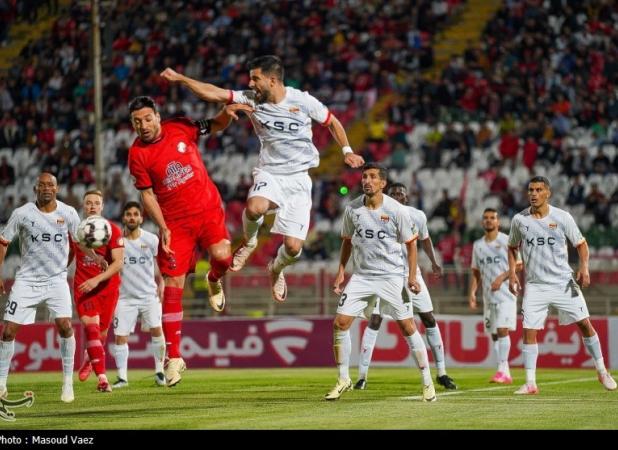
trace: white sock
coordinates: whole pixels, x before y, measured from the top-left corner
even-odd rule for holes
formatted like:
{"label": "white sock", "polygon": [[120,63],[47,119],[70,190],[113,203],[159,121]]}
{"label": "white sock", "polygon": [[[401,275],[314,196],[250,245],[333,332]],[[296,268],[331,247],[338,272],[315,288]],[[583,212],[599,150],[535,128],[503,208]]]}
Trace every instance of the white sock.
{"label": "white sock", "polygon": [[337,364],[339,372],[339,379],[343,379],[346,380],[350,378],[349,373],[349,362],[351,351],[351,339],[349,330],[344,331],[338,330],[334,330],[333,346],[335,361]]}
{"label": "white sock", "polygon": [[14,340],[10,341],[0,341],[0,386],[6,387],[9,370],[11,362],[14,352]]}
{"label": "white sock", "polygon": [[114,356],[118,373],[118,377],[123,380],[128,381],[128,363],[129,349],[128,344],[124,343],[126,344],[116,345],[115,348]]}
{"label": "white sock", "polygon": [[68,338],[64,338],[60,337],[60,349],[62,361],[63,369],[63,380],[64,384],[73,384],[74,359],[75,357],[76,343],[75,336],[73,335]]}
{"label": "white sock", "polygon": [[[493,341],[493,349],[496,362],[499,362],[500,358],[499,357],[499,344],[497,339]],[[493,340],[493,337],[492,338]]]}
{"label": "white sock", "polygon": [[428,360],[427,350],[423,340],[419,332],[415,331],[411,336],[404,336],[409,345],[413,359],[414,359],[421,373],[423,381],[423,385],[428,385],[432,384],[431,374],[430,372]]}
{"label": "white sock", "polygon": [[371,362],[372,356],[373,351],[375,346],[379,330],[374,330],[368,327],[367,327],[364,332],[362,340],[360,357],[359,364],[359,370],[358,379],[367,379],[368,370]]}
{"label": "white sock", "polygon": [[153,336],[151,338],[151,348],[154,359],[155,365],[155,373],[163,372],[163,368],[165,356],[166,348],[165,343],[165,339],[163,335],[157,337]]}
{"label": "white sock", "polygon": [[509,360],[509,356],[511,344],[510,336],[506,335],[508,336],[498,338],[498,360],[499,364],[498,367],[498,371],[503,373],[508,376],[510,376]]}
{"label": "white sock", "polygon": [[443,343],[440,331],[437,323],[435,327],[426,328],[426,332],[425,332],[427,340],[432,352],[438,372],[438,376],[446,375],[445,362],[444,350]]}
{"label": "white sock", "polygon": [[523,350],[524,364],[526,376],[526,384],[533,386],[536,386],[536,377],[535,373],[538,354],[538,344],[523,344]]}
{"label": "white sock", "polygon": [[589,337],[582,337],[583,341],[588,352],[593,358],[596,369],[600,374],[604,374],[607,371],[605,366],[599,339],[597,333],[593,336]]}
{"label": "white sock", "polygon": [[251,246],[257,245],[257,237],[259,228],[262,224],[264,220],[264,216],[262,216],[256,221],[250,220],[246,215],[246,208],[243,211],[242,217],[244,236],[247,242]]}
{"label": "white sock", "polygon": [[302,248],[298,254],[294,256],[290,256],[285,249],[285,246],[282,244],[279,248],[275,259],[273,265],[273,272],[277,273],[281,272],[285,267],[293,264],[299,260],[302,252]]}

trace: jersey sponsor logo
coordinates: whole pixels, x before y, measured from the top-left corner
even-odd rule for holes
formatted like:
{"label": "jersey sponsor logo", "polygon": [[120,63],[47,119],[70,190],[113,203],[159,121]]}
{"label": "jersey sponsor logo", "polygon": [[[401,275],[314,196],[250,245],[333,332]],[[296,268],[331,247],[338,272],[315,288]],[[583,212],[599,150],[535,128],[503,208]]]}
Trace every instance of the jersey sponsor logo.
{"label": "jersey sponsor logo", "polygon": [[57,233],[52,235],[51,233],[43,233],[39,235],[31,235],[31,241],[34,242],[39,242],[39,238],[40,238],[40,242],[63,242],[63,234]]}
{"label": "jersey sponsor logo", "polygon": [[300,123],[296,122],[273,121],[267,120],[263,121],[259,120],[261,126],[268,129],[272,129],[283,132],[295,132],[299,130],[301,125]]}
{"label": "jersey sponsor logo", "polygon": [[142,256],[138,257],[132,256],[128,257],[124,257],[124,264],[130,264],[132,265],[137,264],[145,264],[149,262],[150,258]]}
{"label": "jersey sponsor logo", "polygon": [[191,165],[183,165],[177,161],[171,161],[166,168],[166,176],[163,180],[163,183],[169,191],[185,183],[193,177],[194,173]]}
{"label": "jersey sponsor logo", "polygon": [[526,238],[525,241],[527,245],[532,247],[537,246],[541,246],[548,245],[552,246],[556,244],[556,239],[555,238],[550,236],[551,237],[546,237]]}
{"label": "jersey sponsor logo", "polygon": [[377,230],[367,229],[357,228],[355,231],[356,236],[360,237],[361,238],[371,239],[375,237],[376,237],[381,240],[385,239],[387,237],[387,233],[383,230]]}
{"label": "jersey sponsor logo", "polygon": [[481,265],[496,263],[496,264],[501,262],[501,258],[498,256],[490,257],[492,256],[488,256],[486,257],[481,259],[480,262]]}
{"label": "jersey sponsor logo", "polygon": [[185,153],[187,149],[187,147],[185,143],[181,141],[177,145],[177,151],[181,153]]}

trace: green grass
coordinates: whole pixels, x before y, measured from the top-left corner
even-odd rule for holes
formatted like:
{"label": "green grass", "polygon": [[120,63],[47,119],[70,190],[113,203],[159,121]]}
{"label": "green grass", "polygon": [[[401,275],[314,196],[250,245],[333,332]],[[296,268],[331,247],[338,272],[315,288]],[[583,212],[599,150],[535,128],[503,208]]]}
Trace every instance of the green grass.
{"label": "green grass", "polygon": [[35,394],[35,404],[30,408],[15,408],[17,420],[11,423],[0,420],[0,432],[4,429],[333,429],[618,429],[618,391],[606,392],[599,383],[593,370],[539,370],[537,376],[540,392],[538,396],[514,396],[513,392],[523,381],[523,369],[514,370],[515,385],[499,386],[487,383],[493,372],[489,369],[453,369],[448,372],[459,385],[459,390],[446,392],[438,386],[438,402],[426,404],[420,401],[420,376],[416,370],[399,368],[371,368],[367,390],[346,392],[337,402],[325,402],[322,397],[335,383],[336,369],[330,369],[190,370],[184,373],[182,382],[175,388],[155,387],[151,372],[130,370],[130,386],[107,394],[96,392],[94,378],[85,383],[75,382],[76,401],[70,405],[60,402],[61,373],[11,374],[9,378],[9,399],[17,399],[23,391],[32,390]]}

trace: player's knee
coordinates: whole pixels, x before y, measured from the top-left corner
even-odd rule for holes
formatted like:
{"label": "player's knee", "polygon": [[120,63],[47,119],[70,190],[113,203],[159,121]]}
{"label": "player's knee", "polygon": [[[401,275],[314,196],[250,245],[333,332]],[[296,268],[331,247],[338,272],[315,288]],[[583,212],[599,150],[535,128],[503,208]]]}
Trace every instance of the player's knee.
{"label": "player's knee", "polygon": [[352,321],[348,320],[348,318],[341,316],[337,315],[339,316],[336,316],[333,325],[333,327],[335,331],[345,331],[350,328]]}
{"label": "player's knee", "polygon": [[254,201],[252,197],[248,202],[245,209],[245,214],[249,220],[253,221],[257,221],[261,217],[268,211],[268,201],[263,202],[259,201]]}
{"label": "player's knee", "polygon": [[301,251],[303,242],[298,240],[294,241],[296,242],[286,242],[284,243],[285,249],[287,254],[293,257],[297,256]]}
{"label": "player's knee", "polygon": [[419,316],[423,324],[426,328],[433,328],[437,325],[436,324],[435,318],[432,313],[419,313]]}
{"label": "player's knee", "polygon": [[59,335],[63,338],[68,338],[72,336],[73,335],[73,331],[70,319],[62,319],[57,322],[57,327]]}
{"label": "player's knee", "polygon": [[382,317],[379,315],[375,314],[371,316],[368,326],[371,329],[376,331],[380,328],[382,321]]}
{"label": "player's knee", "polygon": [[9,342],[14,341],[18,330],[10,328],[9,326],[5,326],[5,327],[2,334],[2,341],[7,342]]}
{"label": "player's knee", "polygon": [[115,338],[115,344],[118,345],[123,345],[128,343],[128,336],[122,336],[116,335]]}

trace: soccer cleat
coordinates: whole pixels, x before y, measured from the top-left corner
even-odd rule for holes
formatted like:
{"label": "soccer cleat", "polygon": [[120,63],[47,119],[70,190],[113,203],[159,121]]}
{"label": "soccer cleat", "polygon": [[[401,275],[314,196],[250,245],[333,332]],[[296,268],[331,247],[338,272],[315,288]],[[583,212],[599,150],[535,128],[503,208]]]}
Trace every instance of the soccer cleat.
{"label": "soccer cleat", "polygon": [[157,385],[162,386],[166,386],[166,381],[165,376],[162,372],[158,372],[156,373],[155,374],[155,381]]}
{"label": "soccer cleat", "polygon": [[505,374],[505,373],[499,371],[490,379],[490,383],[507,384],[512,384],[513,381],[511,376]]}
{"label": "soccer cleat", "polygon": [[616,382],[611,375],[607,372],[603,373],[605,374],[598,374],[598,379],[605,388],[607,390],[612,391],[617,389],[617,384]]}
{"label": "soccer cleat", "polygon": [[539,393],[539,389],[535,384],[534,386],[527,384],[523,384],[518,390],[513,393],[516,395],[535,395]]}
{"label": "soccer cleat", "polygon": [[365,379],[359,379],[354,386],[354,390],[365,390],[366,388],[366,384],[367,384]]}
{"label": "soccer cleat", "polygon": [[122,388],[129,386],[129,385],[128,381],[118,377],[116,381],[113,385],[114,390],[115,389]]}
{"label": "soccer cleat", "polygon": [[452,390],[456,390],[457,386],[454,382],[452,378],[445,374],[446,375],[438,376],[436,378],[437,383],[447,389]]}
{"label": "soccer cleat", "polygon": [[6,387],[7,386],[0,386],[0,399],[4,399],[8,397],[8,391]]}
{"label": "soccer cleat", "polygon": [[268,270],[270,279],[271,289],[271,293],[274,300],[280,303],[284,302],[287,297],[287,287],[283,272],[275,273],[272,268],[273,264],[272,260],[268,265]]}
{"label": "soccer cleat", "polygon": [[423,402],[433,402],[437,400],[435,389],[433,384],[428,384],[430,385],[425,385],[423,386],[422,399]]}
{"label": "soccer cleat", "polygon": [[224,309],[225,305],[225,296],[224,294],[221,279],[214,282],[209,280],[207,274],[206,278],[206,282],[208,290],[209,302],[214,311],[220,312]]}
{"label": "soccer cleat", "polygon": [[170,358],[165,369],[165,376],[167,383],[167,387],[173,387],[181,381],[181,377],[180,373],[186,370],[186,364],[182,358]]}
{"label": "soccer cleat", "polygon": [[244,242],[234,251],[232,263],[229,270],[233,272],[237,272],[241,270],[244,266],[251,255],[257,246],[257,239],[255,239],[251,242]]}
{"label": "soccer cleat", "polygon": [[71,384],[63,384],[62,388],[61,401],[66,403],[70,403],[74,401],[74,394],[73,385]]}
{"label": "soccer cleat", "polygon": [[338,379],[338,380],[335,386],[329,393],[325,395],[325,400],[337,400],[341,396],[343,392],[352,390],[352,379]]}
{"label": "soccer cleat", "polygon": [[78,377],[81,382],[82,382],[86,381],[89,377],[93,370],[90,360],[85,360],[80,369],[79,368]]}
{"label": "soccer cleat", "polygon": [[97,387],[97,391],[106,393],[107,392],[112,392],[112,387],[109,383],[107,379],[108,378],[100,378]]}

